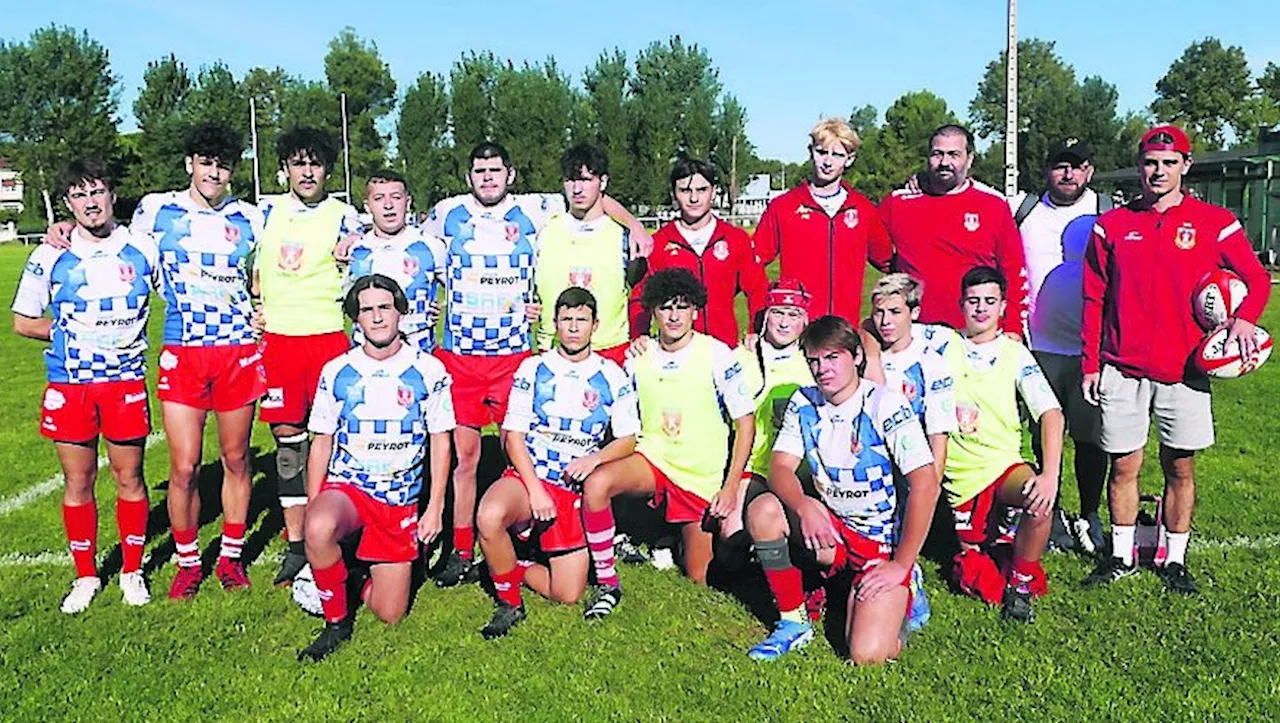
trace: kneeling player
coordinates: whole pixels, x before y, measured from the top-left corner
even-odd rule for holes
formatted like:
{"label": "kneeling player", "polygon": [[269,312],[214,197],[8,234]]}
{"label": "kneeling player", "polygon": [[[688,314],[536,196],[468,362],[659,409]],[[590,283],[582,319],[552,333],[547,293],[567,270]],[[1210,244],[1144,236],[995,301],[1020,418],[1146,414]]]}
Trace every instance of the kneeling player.
{"label": "kneeling player", "polygon": [[[438,360],[401,339],[399,321],[408,308],[408,301],[396,281],[375,273],[357,280],[344,301],[345,312],[362,329],[363,344],[327,363],[322,372],[308,428],[315,434],[308,463],[308,511],[305,530],[306,550],[320,596],[327,627],[298,657],[320,660],[352,636],[353,623],[347,600],[347,571],[338,541],[360,530],[362,534],[356,557],[373,565],[361,596],[378,617],[391,624],[399,621],[407,610],[410,581],[410,563],[418,557],[418,541],[428,544],[440,534],[450,459],[450,432],[455,426],[447,372]],[[430,439],[430,501],[421,519],[416,516],[428,435]]]}
{"label": "kneeling player", "polygon": [[[1047,381],[1028,348],[1002,334],[999,323],[1005,311],[1007,282],[1002,273],[993,267],[978,266],[963,276],[960,302],[965,321],[961,356],[948,358],[955,384],[957,431],[953,432],[948,448],[943,486],[953,511],[961,551],[955,561],[955,575],[962,590],[993,605],[1001,604],[1003,618],[1024,622],[1032,621],[1031,597],[1047,593],[1047,580],[1040,563],[1051,529],[1051,512],[1056,496],[1065,420]],[[1039,475],[1021,456],[1021,425],[1018,406],[1019,395],[1040,425],[1046,463]],[[990,554],[992,546],[999,541],[1006,508],[1020,508],[1008,575],[1002,575]]]}
{"label": "kneeling player", "polygon": [[[919,421],[904,396],[858,375],[864,358],[858,333],[842,318],[827,315],[809,325],[799,341],[817,385],[801,388],[791,397],[772,453],[768,492],[751,501],[747,511],[747,525],[781,617],[771,634],[749,652],[753,659],[769,661],[809,643],[814,633],[805,613],[801,571],[791,562],[792,543],[803,555],[831,576],[848,569],[853,572],[853,586],[847,604],[846,637],[851,660],[858,664],[880,664],[898,655],[901,645],[899,636],[910,603],[909,580],[928,530],[939,491],[933,461]],[[812,468],[818,498],[806,496],[796,473],[803,460]],[[899,530],[895,473],[905,475],[910,490]]]}
{"label": "kneeling player", "polygon": [[[621,600],[621,586],[614,564],[615,523],[610,500],[620,495],[649,497],[654,508],[665,505],[665,521],[681,527],[684,572],[697,583],[704,583],[712,554],[712,535],[702,529],[704,517],[722,519],[737,513],[740,487],[754,438],[754,405],[742,375],[742,367],[724,343],[693,330],[694,319],[706,302],[706,289],[687,269],[667,269],[654,274],[646,283],[642,299],[644,308],[659,319],[658,342],[627,363],[639,404],[641,427],[636,453],[600,468],[586,481],[583,494],[583,518],[589,548],[600,589],[584,616],[594,620],[610,614]],[[733,420],[734,438],[731,456],[725,413]]]}
{"label": "kneeling player", "polygon": [[[511,467],[484,495],[476,518],[481,544],[499,602],[491,621],[481,632],[487,640],[504,635],[525,616],[520,589],[522,582],[544,597],[560,603],[575,604],[585,591],[589,562],[581,516],[582,485],[599,466],[631,455],[640,424],[630,379],[617,364],[590,350],[592,335],[598,326],[596,298],[584,288],[572,287],[560,293],[553,311],[558,347],[523,362],[516,373],[504,426]],[[549,560],[546,566],[518,559],[509,532],[525,538],[531,533]],[[609,430],[615,439],[603,445]]]}

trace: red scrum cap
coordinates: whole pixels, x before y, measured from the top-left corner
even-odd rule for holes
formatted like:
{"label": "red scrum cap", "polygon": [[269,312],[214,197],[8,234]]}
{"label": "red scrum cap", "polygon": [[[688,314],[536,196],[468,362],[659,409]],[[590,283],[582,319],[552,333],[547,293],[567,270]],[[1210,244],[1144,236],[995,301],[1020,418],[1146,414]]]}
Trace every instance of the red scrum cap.
{"label": "red scrum cap", "polygon": [[1191,145],[1188,135],[1181,129],[1172,125],[1160,125],[1151,129],[1143,136],[1139,145],[1139,154],[1149,151],[1175,151],[1189,156],[1191,152]]}
{"label": "red scrum cap", "polygon": [[767,293],[765,307],[782,306],[793,306],[801,308],[808,313],[811,297],[799,281],[784,277],[773,283]]}

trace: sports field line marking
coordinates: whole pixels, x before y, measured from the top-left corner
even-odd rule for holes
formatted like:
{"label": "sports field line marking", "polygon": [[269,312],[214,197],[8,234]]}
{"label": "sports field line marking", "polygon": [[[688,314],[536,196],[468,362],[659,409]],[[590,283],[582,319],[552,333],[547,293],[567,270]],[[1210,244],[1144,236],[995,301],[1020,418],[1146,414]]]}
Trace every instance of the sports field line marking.
{"label": "sports field line marking", "polygon": [[[8,498],[0,500],[0,518],[23,508],[38,499],[53,492],[62,487],[65,481],[64,475],[60,472],[48,479],[30,487]],[[165,439],[164,431],[155,431],[146,438],[145,447],[148,448]],[[101,469],[109,464],[107,456],[103,455],[98,458],[98,468]]]}

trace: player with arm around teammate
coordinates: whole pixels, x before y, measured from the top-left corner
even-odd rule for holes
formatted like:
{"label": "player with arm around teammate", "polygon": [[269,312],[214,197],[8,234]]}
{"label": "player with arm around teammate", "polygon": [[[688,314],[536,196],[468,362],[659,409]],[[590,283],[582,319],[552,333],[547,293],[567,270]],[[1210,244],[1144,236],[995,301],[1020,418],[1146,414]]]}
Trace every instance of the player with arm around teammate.
{"label": "player with arm around teammate", "polygon": [[[308,561],[312,568],[326,623],[321,635],[298,656],[320,661],[353,635],[353,619],[347,600],[347,570],[338,541],[357,531],[363,531],[356,557],[373,565],[361,596],[370,609],[386,623],[397,623],[407,610],[412,562],[419,556],[418,543],[430,544],[442,530],[444,499],[450,462],[450,433],[454,425],[449,377],[438,359],[403,341],[398,325],[409,304],[397,282],[377,273],[357,280],[344,301],[345,313],[362,328],[364,343],[327,363],[321,374],[308,427],[316,435],[311,446],[307,480],[309,500],[305,534]],[[416,509],[424,472],[430,475],[429,503],[419,520]],[[429,445],[429,463],[424,463]]]}
{"label": "player with arm around teammate", "polygon": [[[629,456],[634,450],[640,421],[630,380],[619,365],[591,350],[591,337],[598,326],[595,297],[584,288],[572,287],[561,292],[554,305],[557,347],[525,361],[516,372],[509,409],[504,424],[510,469],[488,489],[480,503],[476,519],[482,547],[499,602],[490,622],[481,632],[487,640],[504,635],[526,615],[519,586],[523,583],[549,600],[574,605],[585,592],[590,561],[581,513],[582,485],[599,466]],[[531,534],[548,560],[545,565],[518,558],[511,536],[528,539]],[[613,439],[604,444],[610,431]]]}

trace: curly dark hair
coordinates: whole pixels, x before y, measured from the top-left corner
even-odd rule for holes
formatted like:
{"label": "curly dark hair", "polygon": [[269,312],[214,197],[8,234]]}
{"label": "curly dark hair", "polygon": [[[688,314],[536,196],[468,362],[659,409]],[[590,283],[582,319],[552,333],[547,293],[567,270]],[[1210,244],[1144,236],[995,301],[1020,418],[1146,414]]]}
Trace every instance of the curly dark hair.
{"label": "curly dark hair", "polygon": [[286,166],[291,158],[303,154],[324,165],[328,171],[332,171],[337,155],[335,142],[329,133],[315,128],[307,127],[294,127],[282,134],[276,141],[276,152],[281,166]]}
{"label": "curly dark hair", "polygon": [[239,160],[244,150],[243,138],[239,133],[225,124],[214,122],[203,122],[187,129],[184,138],[184,154],[189,157],[197,155],[215,159],[233,168]]}
{"label": "curly dark hair", "polygon": [[707,302],[707,291],[703,283],[689,270],[682,268],[671,268],[659,271],[645,281],[641,299],[642,306],[647,311],[651,311],[672,300],[681,299],[698,308],[704,308]]}

